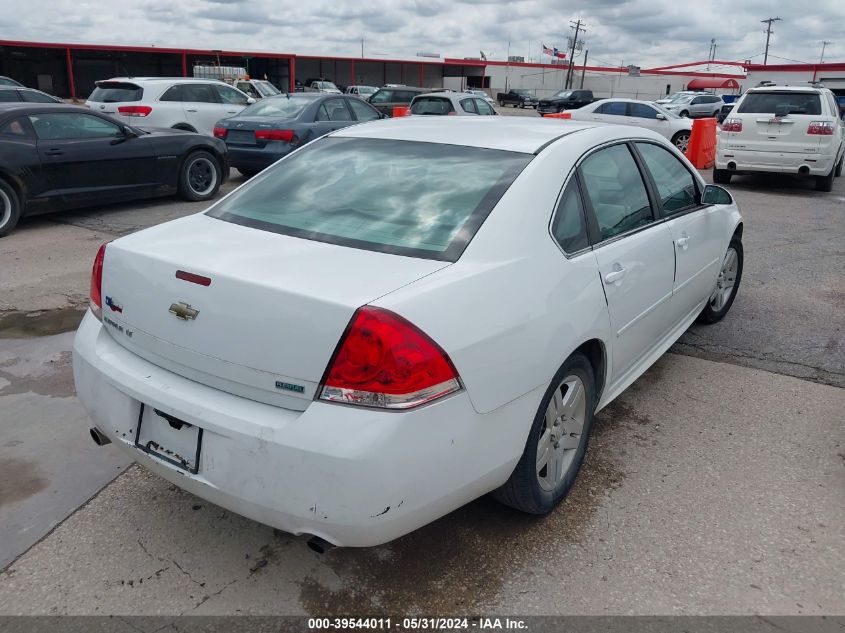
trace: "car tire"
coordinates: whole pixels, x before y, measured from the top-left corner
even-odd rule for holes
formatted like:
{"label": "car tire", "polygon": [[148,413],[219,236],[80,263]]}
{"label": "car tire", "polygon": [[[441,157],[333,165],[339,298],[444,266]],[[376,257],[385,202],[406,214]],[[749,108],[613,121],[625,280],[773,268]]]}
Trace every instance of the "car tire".
{"label": "car tire", "polygon": [[815,176],[815,188],[817,191],[828,192],[832,191],[834,181],[835,167],[832,167],[830,173],[825,176]]}
{"label": "car tire", "polygon": [[716,184],[730,184],[732,176],[731,172],[727,170],[719,169],[714,168],[713,173],[713,182]]}
{"label": "car tire", "polygon": [[681,111],[678,115],[682,118],[689,118],[690,116],[689,112],[687,111]]}
{"label": "car tire", "polygon": [[246,179],[250,179],[252,178],[260,172],[257,170],[247,170],[239,168],[238,167],[238,172]]}
{"label": "car tire", "polygon": [[21,204],[18,196],[13,187],[4,180],[0,178],[0,238],[4,237],[10,233],[17,226],[21,213]]}
{"label": "car tire", "polygon": [[525,108],[525,105],[522,101],[519,105],[520,110]]}
{"label": "car tire", "polygon": [[499,107],[505,107],[505,102],[500,100],[498,103]]}
{"label": "car tire", "polygon": [[729,311],[736,296],[742,276],[744,256],[742,242],[738,236],[733,236],[723,260],[713,293],[708,298],[705,306],[698,318],[699,323],[712,324],[721,320]]}
{"label": "car tire", "polygon": [[179,176],[179,193],[185,199],[191,201],[201,201],[208,200],[216,195],[220,187],[222,179],[222,171],[218,159],[207,151],[199,150],[190,153],[182,163]]}
{"label": "car tire", "polygon": [[677,133],[672,137],[671,141],[673,145],[683,153],[685,153],[688,147],[689,142],[691,135],[691,131],[682,130]]}
{"label": "car tire", "polygon": [[[573,353],[555,375],[544,395],[534,419],[521,457],[507,482],[492,493],[493,497],[506,505],[530,514],[547,514],[567,495],[573,485],[585,456],[596,404],[595,378],[589,361],[582,353]],[[554,420],[549,428],[549,419]]]}
{"label": "car tire", "polygon": [[843,170],[843,163],[845,163],[845,153],[843,153],[843,157],[840,160],[835,169],[834,174],[835,177],[839,177],[842,176]]}

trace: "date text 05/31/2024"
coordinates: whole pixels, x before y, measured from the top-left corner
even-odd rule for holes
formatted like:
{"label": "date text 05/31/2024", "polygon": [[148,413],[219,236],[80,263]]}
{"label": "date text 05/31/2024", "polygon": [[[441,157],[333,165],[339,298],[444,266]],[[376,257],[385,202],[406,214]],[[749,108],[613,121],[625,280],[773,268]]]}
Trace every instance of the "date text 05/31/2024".
{"label": "date text 05/31/2024", "polygon": [[308,630],[366,630],[405,631],[428,630],[432,631],[455,630],[527,630],[527,625],[524,620],[518,619],[491,617],[464,618],[420,617],[390,618],[382,617],[378,618],[308,618]]}

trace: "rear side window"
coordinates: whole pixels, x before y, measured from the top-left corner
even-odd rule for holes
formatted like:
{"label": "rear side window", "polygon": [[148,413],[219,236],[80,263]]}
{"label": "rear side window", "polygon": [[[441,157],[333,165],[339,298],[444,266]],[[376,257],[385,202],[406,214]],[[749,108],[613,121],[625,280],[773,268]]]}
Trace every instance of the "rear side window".
{"label": "rear side window", "polygon": [[496,113],[491,106],[487,102],[482,99],[475,99],[475,103],[478,114],[483,115],[493,115]]}
{"label": "rear side window", "polygon": [[576,180],[572,179],[562,195],[552,226],[552,234],[565,252],[571,254],[588,247],[589,243],[584,212],[580,194]]}
{"label": "rear side window", "polygon": [[473,114],[478,114],[475,106],[475,99],[464,99],[460,101],[460,103],[462,108],[465,112]]}
{"label": "rear side window", "polygon": [[455,111],[449,99],[438,97],[417,97],[413,102],[410,109],[411,114],[420,115],[447,115]]}
{"label": "rear side window", "polygon": [[350,99],[348,103],[358,121],[369,121],[379,119],[381,115],[375,109],[358,99]]}
{"label": "rear side window", "polygon": [[370,102],[373,103],[387,103],[393,100],[393,92],[389,90],[380,90],[371,97]]}
{"label": "rear side window", "polygon": [[600,239],[604,240],[649,224],[653,217],[646,189],[638,168],[627,146],[621,144],[600,150],[586,158],[580,167],[583,184],[597,221],[600,233]]}
{"label": "rear side window", "polygon": [[331,137],[314,141],[243,187],[210,210],[207,215],[242,225],[312,240],[375,251],[446,261],[456,261],[500,198],[533,156],[526,154],[442,144],[379,139]]}
{"label": "rear side window", "polygon": [[621,116],[625,116],[627,109],[627,102],[608,102],[603,104],[598,108],[597,113],[601,114]]}
{"label": "rear side window", "polygon": [[182,85],[176,85],[170,87],[163,93],[159,99],[159,101],[176,102],[182,102]]}
{"label": "rear side window", "polygon": [[737,109],[737,113],[756,113],[786,115],[790,114],[821,115],[821,101],[819,93],[789,91],[777,92],[749,92]]}
{"label": "rear side window", "polygon": [[104,82],[98,85],[91,94],[88,99],[89,101],[101,103],[132,102],[141,101],[143,96],[143,88],[134,84],[115,82],[112,83]]}
{"label": "rear side window", "polygon": [[27,102],[40,103],[55,103],[56,101],[50,96],[37,91],[31,90],[24,90],[19,92],[23,100]]}
{"label": "rear side window", "polygon": [[21,100],[17,93],[20,91],[14,90],[0,90],[0,102],[20,102]]}
{"label": "rear side window", "polygon": [[183,84],[181,87],[182,102],[207,103],[219,103],[217,96],[210,85],[204,84]]}
{"label": "rear side window", "polygon": [[670,215],[697,205],[696,187],[693,177],[678,158],[665,149],[656,145],[648,143],[637,143],[637,147],[654,181],[661,199],[664,213]]}
{"label": "rear side window", "polygon": [[330,99],[323,102],[318,110],[316,121],[351,121],[352,117],[343,99]]}
{"label": "rear side window", "polygon": [[34,135],[30,124],[28,120],[24,118],[18,118],[4,124],[0,128],[0,135],[11,137],[18,139],[30,138]]}

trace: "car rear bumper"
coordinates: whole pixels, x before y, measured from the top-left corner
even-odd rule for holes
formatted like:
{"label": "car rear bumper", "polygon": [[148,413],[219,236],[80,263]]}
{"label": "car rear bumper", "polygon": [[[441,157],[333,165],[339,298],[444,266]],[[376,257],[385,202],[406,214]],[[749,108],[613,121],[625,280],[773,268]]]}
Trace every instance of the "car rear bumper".
{"label": "car rear bumper", "polygon": [[288,154],[294,149],[289,144],[278,142],[272,142],[263,147],[256,147],[227,145],[228,151],[228,160],[231,167],[253,171],[260,171],[274,163]]}
{"label": "car rear bumper", "polygon": [[[89,310],[74,340],[73,365],[77,393],[97,428],[117,446],[147,468],[180,487],[222,507],[290,533],[315,535],[341,546],[370,546],[384,543],[420,527],[505,483],[520,456],[543,389],[535,390],[485,416],[475,412],[465,391],[408,412],[386,412],[313,401],[305,411],[295,411],[259,403],[205,386],[153,365],[122,347]],[[142,403],[203,429],[198,474],[192,474],[135,447],[134,439]]]}
{"label": "car rear bumper", "polygon": [[834,166],[835,156],[822,154],[791,152],[761,151],[724,149],[718,149],[715,164],[715,168],[738,172],[761,172],[812,175],[828,175]]}

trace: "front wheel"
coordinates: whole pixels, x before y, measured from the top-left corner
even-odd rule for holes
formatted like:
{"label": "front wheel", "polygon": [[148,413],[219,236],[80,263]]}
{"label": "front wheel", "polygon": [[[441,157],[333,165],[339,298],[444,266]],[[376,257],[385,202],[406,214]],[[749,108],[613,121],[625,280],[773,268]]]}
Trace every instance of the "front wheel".
{"label": "front wheel", "polygon": [[522,456],[507,482],[492,494],[502,503],[530,514],[547,514],[564,498],[571,488],[584,459],[596,404],[596,397],[594,376],[590,361],[582,354],[576,353],[569,357],[554,377],[541,402],[532,424]]}
{"label": "front wheel", "polygon": [[739,237],[734,236],[731,240],[716,281],[716,285],[698,319],[701,323],[712,324],[718,322],[727,314],[736,296],[741,279],[743,267],[743,246]]}
{"label": "front wheel", "polygon": [[680,117],[685,118],[689,118],[689,112],[687,111],[681,111],[679,114]]}
{"label": "front wheel", "polygon": [[713,169],[713,182],[716,184],[730,184],[731,179],[732,175],[730,171],[721,169]]}
{"label": "front wheel", "polygon": [[524,101],[519,104],[519,108],[524,109],[525,107]]}
{"label": "front wheel", "polygon": [[0,238],[4,237],[10,233],[15,227],[20,219],[21,207],[20,201],[14,189],[4,180],[0,179]]}
{"label": "front wheel", "polygon": [[215,196],[219,189],[221,182],[221,168],[218,160],[208,152],[200,150],[193,152],[187,156],[182,165],[179,182],[179,193],[185,199],[191,201],[205,201]]}
{"label": "front wheel", "polygon": [[691,134],[689,131],[682,131],[675,134],[672,138],[671,142],[684,154],[687,150]]}
{"label": "front wheel", "polygon": [[500,107],[504,107],[505,105],[504,101],[499,100],[498,104]]}

